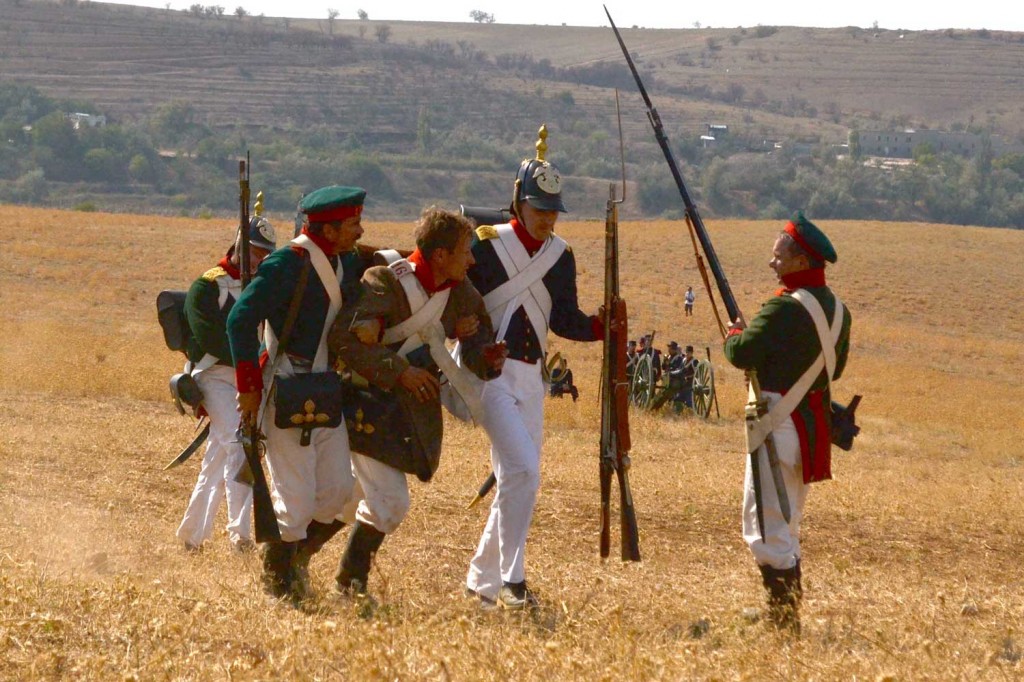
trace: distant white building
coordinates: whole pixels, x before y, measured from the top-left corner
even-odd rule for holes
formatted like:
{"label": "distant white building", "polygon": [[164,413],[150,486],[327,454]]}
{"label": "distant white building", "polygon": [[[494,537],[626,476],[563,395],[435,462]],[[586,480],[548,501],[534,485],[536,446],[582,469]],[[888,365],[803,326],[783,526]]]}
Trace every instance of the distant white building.
{"label": "distant white building", "polygon": [[[912,158],[914,149],[923,144],[928,144],[938,153],[948,152],[970,157],[975,156],[981,152],[984,146],[984,137],[978,134],[965,132],[948,132],[936,130],[917,130],[910,129],[902,131],[865,130],[859,132],[859,141],[860,153],[865,156],[874,156],[890,158]],[[996,155],[1024,151],[1022,145],[1009,143],[999,136],[993,134],[990,138],[992,152]]]}
{"label": "distant white building", "polygon": [[105,115],[95,115],[86,113],[77,112],[66,114],[66,118],[71,121],[75,130],[79,130],[83,127],[93,128],[98,127],[102,127],[106,125],[106,119]]}

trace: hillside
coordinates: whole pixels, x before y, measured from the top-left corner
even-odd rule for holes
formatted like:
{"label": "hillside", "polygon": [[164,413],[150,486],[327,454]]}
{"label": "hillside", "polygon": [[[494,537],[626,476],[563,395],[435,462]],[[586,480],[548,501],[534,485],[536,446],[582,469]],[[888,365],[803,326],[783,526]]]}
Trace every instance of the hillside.
{"label": "hillside", "polygon": [[[600,214],[606,182],[618,173],[613,87],[620,87],[630,175],[661,162],[645,114],[611,31],[606,28],[448,23],[306,20],[204,15],[90,2],[18,0],[0,4],[0,70],[4,81],[32,86],[52,97],[91,103],[113,123],[148,126],[161,106],[187,101],[200,123],[228,141],[233,155],[255,144],[276,145],[276,157],[301,137],[304,145],[323,138],[327,157],[341,147],[365,150],[380,158],[398,192],[376,208],[395,218],[429,201],[496,204],[507,202],[508,178],[517,160],[530,153],[538,124],[545,121],[552,131],[550,157],[579,185],[578,211],[589,218]],[[744,146],[845,144],[851,128],[929,127],[947,129],[977,128],[1015,140],[1024,136],[1024,35],[992,32],[906,32],[894,30],[763,27],[668,30],[626,28],[623,32],[674,143],[694,150],[708,123],[724,124]],[[292,178],[267,200],[291,206],[304,183]],[[622,27],[629,26],[628,11],[613,8]]]}
{"label": "hillside", "polygon": [[[160,469],[191,438],[192,422],[176,414],[166,395],[166,378],[181,368],[181,356],[163,348],[153,303],[158,290],[183,287],[218,258],[232,233],[232,222],[0,207],[0,358],[6,370],[0,375],[0,512],[6,520],[0,540],[0,679],[91,679],[545,680],[1007,680],[1024,674],[1024,583],[1021,579],[1024,475],[1018,444],[1021,430],[1024,262],[1005,255],[1024,251],[1024,231],[863,221],[823,222],[841,257],[828,279],[853,313],[850,363],[836,389],[838,399],[863,393],[855,450],[834,456],[835,481],[813,485],[804,517],[804,637],[785,645],[744,614],[762,601],[759,575],[740,537],[743,375],[721,363],[720,338],[690,258],[666,260],[663,245],[682,237],[680,222],[623,222],[621,239],[623,293],[630,305],[632,336],[656,328],[659,337],[711,348],[722,415],[708,422],[632,411],[632,478],[644,562],[635,566],[597,559],[599,347],[556,339],[552,347],[567,355],[581,392],[579,401],[547,399],[542,488],[528,546],[529,578],[545,607],[533,616],[482,612],[462,596],[461,583],[487,510],[464,506],[489,469],[484,433],[447,419],[441,467],[430,485],[411,482],[411,515],[383,547],[370,581],[381,605],[371,617],[332,595],[329,586],[346,538],[334,539],[311,566],[317,596],[306,611],[268,610],[257,592],[259,558],[231,553],[221,528],[202,553],[187,554],[173,538],[199,463],[166,472]],[[717,221],[708,226],[741,308],[750,314],[775,286],[765,265],[778,222]],[[566,222],[558,229],[572,243],[580,268],[580,300],[587,310],[597,306],[602,278],[602,225]],[[409,246],[408,224],[367,221],[366,240]],[[682,318],[678,297],[687,283],[699,291],[693,317]],[[139,268],[137,244],[159,242]]]}

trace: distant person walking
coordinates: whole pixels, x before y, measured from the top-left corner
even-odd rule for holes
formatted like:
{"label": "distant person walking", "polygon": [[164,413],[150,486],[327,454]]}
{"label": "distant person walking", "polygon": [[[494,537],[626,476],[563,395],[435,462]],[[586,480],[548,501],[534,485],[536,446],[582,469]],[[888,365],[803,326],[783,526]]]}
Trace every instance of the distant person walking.
{"label": "distant person walking", "polygon": [[840,378],[848,358],[851,316],[825,282],[825,263],[837,261],[837,255],[826,235],[799,212],[776,238],[769,264],[783,286],[762,308],[747,327],[739,318],[732,324],[724,345],[725,357],[737,368],[756,370],[769,411],[762,419],[777,425],[771,432],[790,506],[790,522],[784,521],[763,440],[757,451],[762,496],[763,538],[759,529],[753,475],[748,458],[744,484],[743,535],[761,571],[763,584],[768,594],[769,617],[774,626],[799,633],[798,611],[802,595],[799,533],[803,509],[810,483],[830,479],[831,381]]}
{"label": "distant person walking", "polygon": [[688,286],[684,296],[684,312],[686,317],[692,316],[692,310],[695,299],[695,295],[693,291],[692,286]]}

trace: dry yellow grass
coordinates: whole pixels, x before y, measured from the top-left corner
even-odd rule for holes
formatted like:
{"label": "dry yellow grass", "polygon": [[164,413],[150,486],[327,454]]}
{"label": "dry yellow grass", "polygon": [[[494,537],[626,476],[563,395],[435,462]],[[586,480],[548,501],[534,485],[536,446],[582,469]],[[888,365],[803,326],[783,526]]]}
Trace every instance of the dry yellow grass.
{"label": "dry yellow grass", "polygon": [[[546,679],[1008,679],[1022,676],[1022,456],[1017,447],[1022,427],[1021,347],[1024,340],[1024,233],[912,224],[825,223],[842,258],[829,277],[854,314],[853,353],[837,396],[865,394],[856,451],[835,457],[836,480],[812,488],[804,530],[807,593],[802,640],[788,644],[743,618],[743,608],[762,602],[757,573],[739,534],[742,375],[724,366],[707,299],[702,294],[689,321],[678,311],[684,286],[700,284],[679,223],[623,223],[623,288],[632,308],[634,334],[656,328],[660,339],[712,346],[723,417],[707,423],[633,413],[633,487],[640,518],[642,565],[597,560],[597,346],[555,342],[570,359],[582,393],[579,403],[549,400],[543,486],[529,547],[529,577],[547,607],[535,616],[481,614],[461,596],[461,581],[487,512],[463,507],[488,469],[483,432],[449,422],[443,465],[432,485],[413,483],[411,516],[384,547],[371,582],[382,604],[371,619],[330,598],[328,587],[343,542],[335,541],[312,567],[320,594],[311,613],[267,609],[257,590],[258,560],[230,554],[222,533],[199,555],[185,555],[172,536],[194,480],[196,462],[166,474],[160,468],[188,440],[190,424],[174,413],[166,398],[165,380],[182,363],[163,346],[154,313],[158,290],[183,287],[216,259],[233,231],[228,223],[0,207],[0,515],[0,679]],[[742,308],[751,314],[774,287],[766,263],[776,224],[722,221],[709,228]],[[597,307],[601,277],[601,225],[570,223],[561,228],[577,254],[584,307]],[[409,244],[409,225],[370,223],[367,242]],[[690,628],[702,618],[711,626],[701,637]]]}

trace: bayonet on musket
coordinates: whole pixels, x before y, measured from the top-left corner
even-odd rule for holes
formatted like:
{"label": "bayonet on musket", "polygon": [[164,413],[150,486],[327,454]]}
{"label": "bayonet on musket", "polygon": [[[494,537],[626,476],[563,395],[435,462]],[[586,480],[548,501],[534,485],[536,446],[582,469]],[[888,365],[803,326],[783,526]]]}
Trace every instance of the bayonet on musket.
{"label": "bayonet on musket", "polygon": [[622,159],[622,194],[618,196],[616,184],[609,185],[609,197],[606,207],[604,304],[603,309],[604,338],[601,383],[600,486],[601,499],[599,551],[602,559],[610,555],[610,506],[612,473],[618,478],[620,497],[621,559],[631,561],[641,561],[636,515],[629,483],[630,458],[628,454],[631,446],[628,420],[629,400],[629,384],[626,372],[628,331],[626,302],[620,297],[618,249],[618,207],[625,199],[625,169],[618,96],[616,90],[616,107],[619,125],[620,155]]}
{"label": "bayonet on musket", "polygon": [[[718,322],[719,329],[724,338],[726,327],[719,316],[703,259],[697,248],[698,240],[708,262],[730,322],[744,319],[719,261],[699,213],[686,188],[663,127],[660,117],[649,96],[631,56],[606,6],[605,11],[620,47],[646,106],[648,117],[684,204],[686,221],[693,243],[698,266]],[[790,517],[790,506],[773,439],[770,433],[765,444],[772,477],[778,496],[781,511],[788,524]],[[766,413],[767,405],[762,396],[756,374],[753,370],[746,370],[748,384],[748,402],[745,409],[748,434],[754,422]],[[759,531],[763,541],[764,537],[764,524],[758,446],[749,453]]]}

